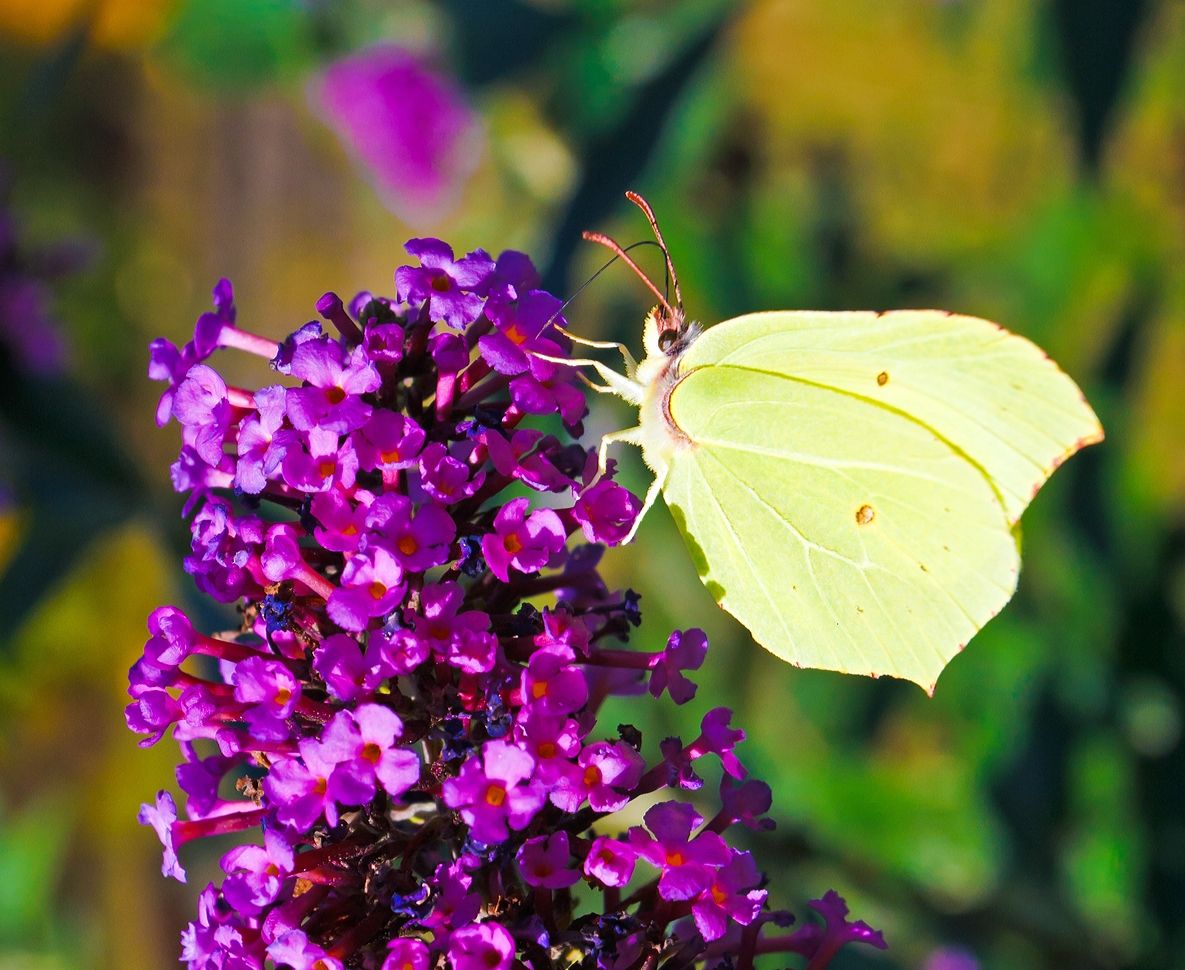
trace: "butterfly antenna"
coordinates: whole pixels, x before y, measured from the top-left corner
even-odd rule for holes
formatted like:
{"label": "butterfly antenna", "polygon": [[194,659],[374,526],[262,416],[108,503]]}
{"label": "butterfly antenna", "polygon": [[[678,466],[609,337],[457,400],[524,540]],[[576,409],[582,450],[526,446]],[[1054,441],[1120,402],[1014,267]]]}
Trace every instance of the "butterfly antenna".
{"label": "butterfly antenna", "polygon": [[675,289],[676,299],[679,309],[683,310],[683,301],[678,281],[669,252],[652,209],[648,202],[638,193],[631,191],[626,191],[625,196],[643,211],[647,218],[665,258],[667,271]]}
{"label": "butterfly antenna", "polygon": [[675,319],[677,315],[675,311],[662,293],[631,258],[621,246],[609,237],[599,233],[588,231],[582,233],[584,239],[604,245],[633,270],[658,299],[666,311],[670,319]]}
{"label": "butterfly antenna", "polygon": [[[596,271],[576,290],[572,293],[553,317],[547,322],[551,322],[558,316],[574,301],[577,296],[605,271],[617,261],[619,257],[615,255]],[[653,246],[660,248],[657,243],[652,240],[642,240],[623,248],[626,253],[641,246]]]}

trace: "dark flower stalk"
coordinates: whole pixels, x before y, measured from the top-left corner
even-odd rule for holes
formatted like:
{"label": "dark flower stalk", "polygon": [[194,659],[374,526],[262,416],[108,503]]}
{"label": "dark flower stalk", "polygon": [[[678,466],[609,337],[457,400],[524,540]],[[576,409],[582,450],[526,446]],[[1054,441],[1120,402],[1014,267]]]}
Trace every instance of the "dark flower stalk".
{"label": "dark flower stalk", "polygon": [[[185,758],[176,771],[189,820],[180,820],[168,791],[140,812],[164,843],[163,874],[186,880],[175,850],[195,838],[260,829],[262,844],[237,847],[222,857],[223,885],[202,890],[198,918],[182,936],[190,970],[337,970],[347,965],[372,970],[546,970],[575,963],[608,970],[725,965],[747,970],[758,953],[797,953],[818,970],[853,939],[884,947],[880,933],[846,921],[847,907],[833,891],[812,904],[827,920],[786,935],[765,935],[765,925],[788,926],[791,914],[770,910],[757,862],[721,837],[734,824],[769,830],[770,789],[748,776],[734,749],[744,738],[726,707],[708,711],[696,740],[665,739],[658,764],[647,764],[635,728],[599,729],[597,710],[610,693],[668,695],[676,704],[691,702],[709,644],[701,630],[675,631],[663,651],[648,655],[622,646],[641,619],[637,594],[609,591],[596,570],[602,551],[626,536],[641,506],[578,440],[587,409],[574,369],[539,357],[567,357],[559,300],[543,291],[529,258],[509,251],[496,261],[479,250],[459,260],[438,240],[412,240],[407,248],[422,264],[397,271],[395,300],[361,294],[347,305],[330,293],[317,306],[338,336],[310,323],[277,345],[237,328],[231,285],[223,280],[185,348],[155,341],[150,374],[168,383],[157,420],[180,422],[184,440],[172,481],[189,495],[194,550],[184,563],[200,588],[221,602],[241,602],[242,629],[215,637],[199,634],[179,609],[161,606],[148,620],[152,636],[130,674],[128,725],[151,746],[171,727]],[[708,755],[722,761],[721,810],[709,821],[677,797],[659,801],[626,833],[594,824],[663,788],[694,790],[704,785],[695,768]],[[265,355],[285,381],[253,391],[231,388],[204,362],[219,346]],[[504,494],[516,482],[537,493],[571,494],[572,506],[557,510]],[[557,413],[570,442],[520,424]],[[217,660],[218,676],[202,675],[181,668],[196,654]],[[580,907],[572,889],[580,882],[603,899]],[[546,594],[554,600],[541,611],[526,600]]]}

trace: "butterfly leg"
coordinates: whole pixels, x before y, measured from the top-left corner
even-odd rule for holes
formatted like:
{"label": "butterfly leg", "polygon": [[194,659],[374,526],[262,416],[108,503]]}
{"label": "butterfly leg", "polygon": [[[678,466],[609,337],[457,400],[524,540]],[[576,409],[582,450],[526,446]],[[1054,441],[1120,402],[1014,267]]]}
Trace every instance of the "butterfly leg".
{"label": "butterfly leg", "polygon": [[642,508],[635,519],[630,531],[621,544],[626,544],[632,541],[641,523],[656,501],[661,491],[669,470],[665,468],[658,472],[648,489],[644,499]]}
{"label": "butterfly leg", "polygon": [[642,443],[640,426],[606,434],[602,438],[598,450],[599,465],[598,478],[607,472],[607,455],[609,446],[614,443],[624,443],[636,445],[640,447]]}
{"label": "butterfly leg", "polygon": [[596,349],[616,349],[621,355],[625,365],[627,376],[632,379],[637,369],[637,363],[625,345],[620,343],[609,341],[598,341],[580,337],[563,328],[555,327],[560,332],[576,343]]}
{"label": "butterfly leg", "polygon": [[[643,386],[628,377],[620,374],[598,361],[590,359],[566,359],[535,353],[536,358],[561,365],[579,367],[585,366],[594,368],[599,375],[605,380],[608,387],[607,391],[620,397],[629,403],[640,406],[643,398]],[[596,385],[589,385],[600,390]]]}

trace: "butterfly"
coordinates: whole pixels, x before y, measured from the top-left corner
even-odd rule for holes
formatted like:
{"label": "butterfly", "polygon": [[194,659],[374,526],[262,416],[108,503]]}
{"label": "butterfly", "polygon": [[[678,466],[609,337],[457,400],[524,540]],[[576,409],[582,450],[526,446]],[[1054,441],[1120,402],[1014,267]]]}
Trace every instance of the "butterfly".
{"label": "butterfly", "polygon": [[611,444],[634,444],[654,474],[638,523],[662,493],[707,590],[770,652],[796,666],[910,679],[931,693],[944,666],[1010,600],[1017,586],[1020,564],[1017,529],[1022,512],[1053,471],[1080,448],[1103,439],[1103,428],[1077,385],[1033,343],[986,320],[938,311],[842,312],[786,311],[749,313],[703,329],[686,319],[674,267],[650,205],[632,191],[626,196],[643,210],[662,249],[676,298],[673,305],[616,242],[595,232],[584,236],[607,246],[636,272],[660,301],[644,320],[645,359],[637,364],[623,345],[571,337],[584,345],[620,351],[627,367],[624,375],[593,359],[564,361],[594,368],[606,384],[589,384],[639,407],[638,426],[606,435],[599,446],[602,473]]}

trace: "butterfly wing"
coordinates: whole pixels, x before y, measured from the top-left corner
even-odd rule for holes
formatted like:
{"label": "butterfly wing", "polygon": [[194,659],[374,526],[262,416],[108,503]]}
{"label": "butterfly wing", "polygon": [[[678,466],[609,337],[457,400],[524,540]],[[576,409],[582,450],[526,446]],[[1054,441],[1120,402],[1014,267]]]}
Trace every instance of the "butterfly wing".
{"label": "butterfly wing", "polygon": [[710,591],[770,651],[796,665],[908,678],[931,690],[947,661],[1009,600],[1015,588],[1020,561],[1010,527],[1040,483],[1083,438],[1102,433],[1075,385],[1031,344],[982,321],[934,313],[859,314],[781,313],[738,318],[711,329],[696,341],[680,363],[682,378],[669,397],[670,416],[692,443],[672,456],[664,493]]}
{"label": "butterfly wing", "polygon": [[704,366],[724,364],[787,376],[837,390],[922,422],[979,467],[998,492],[1011,522],[1015,523],[1036,492],[1063,460],[1085,445],[1102,440],[1102,427],[1077,386],[1036,345],[988,321],[936,311],[897,311],[881,314],[866,312],[771,312],[742,316],[708,329],[691,347],[681,362],[682,373]]}

